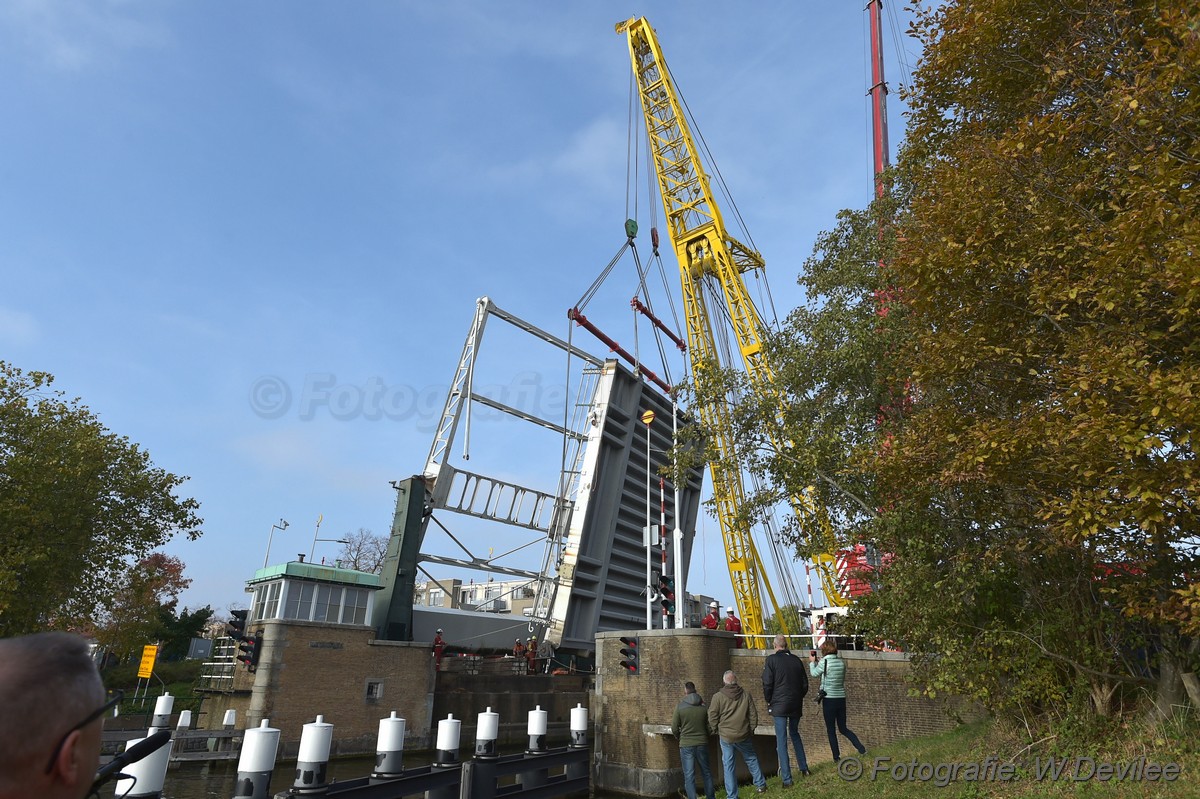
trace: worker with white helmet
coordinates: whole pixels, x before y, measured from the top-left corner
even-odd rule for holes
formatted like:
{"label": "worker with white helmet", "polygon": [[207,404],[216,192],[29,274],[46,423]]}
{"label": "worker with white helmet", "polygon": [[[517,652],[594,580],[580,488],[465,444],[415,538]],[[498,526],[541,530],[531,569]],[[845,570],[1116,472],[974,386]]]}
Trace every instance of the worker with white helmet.
{"label": "worker with white helmet", "polygon": [[433,651],[435,659],[435,669],[440,670],[446,644],[442,635],[443,631],[442,628],[438,628],[433,643]]}
{"label": "worker with white helmet", "polygon": [[[723,629],[728,632],[731,632],[740,635],[742,631],[741,621],[736,617],[733,606],[728,606],[726,609],[726,616]],[[739,637],[735,639],[736,647],[741,648],[743,644],[742,638]]]}
{"label": "worker with white helmet", "polygon": [[720,607],[718,602],[712,601],[709,606],[709,612],[701,622],[701,626],[705,629],[715,630],[719,629],[719,621],[720,623],[719,613]]}

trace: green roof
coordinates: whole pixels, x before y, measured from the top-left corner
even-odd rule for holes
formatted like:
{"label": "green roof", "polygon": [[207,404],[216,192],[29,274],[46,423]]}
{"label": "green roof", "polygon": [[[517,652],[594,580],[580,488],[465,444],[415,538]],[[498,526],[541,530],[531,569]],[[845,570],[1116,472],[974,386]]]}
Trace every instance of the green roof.
{"label": "green roof", "polygon": [[253,578],[247,581],[248,585],[281,578],[295,578],[323,582],[354,585],[375,589],[382,588],[382,579],[379,575],[331,566],[297,561],[283,563],[256,570]]}

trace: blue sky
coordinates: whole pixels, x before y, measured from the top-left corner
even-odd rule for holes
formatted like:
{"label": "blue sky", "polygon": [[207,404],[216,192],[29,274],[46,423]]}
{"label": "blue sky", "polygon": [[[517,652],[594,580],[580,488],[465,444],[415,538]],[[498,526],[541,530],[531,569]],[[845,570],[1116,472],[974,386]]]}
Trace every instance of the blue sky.
{"label": "blue sky", "polygon": [[[157,465],[190,478],[182,490],[201,501],[205,536],[168,545],[194,581],[183,602],[223,610],[246,600],[242,584],[262,562],[273,523],[286,518],[290,528],[274,534],[271,561],[311,550],[318,517],[323,539],[364,528],[386,535],[395,501],[389,482],[421,471],[478,296],[488,295],[501,307],[565,339],[566,314],[624,242],[630,64],[614,22],[644,14],[656,28],[668,63],[761,253],[779,317],[803,300],[794,278],[839,209],[865,206],[871,193],[866,16],[861,3],[619,3],[481,2],[175,2],[12,0],[0,6],[0,267],[0,357],[23,369],[50,371],[66,394],[80,397],[110,429],[146,447]],[[536,357],[502,343],[496,351],[518,376],[496,376],[496,385],[534,404],[553,406],[562,375],[559,356]],[[628,303],[635,284],[627,261],[589,307],[589,315],[625,346],[635,339]],[[484,414],[475,427],[476,449],[497,445],[500,468],[516,476],[539,464],[537,450],[502,422]],[[717,524],[702,519],[689,589],[729,597]],[[892,148],[902,137],[895,40],[888,34]],[[603,347],[576,330],[575,341],[602,355]],[[333,557],[338,545],[318,542],[314,555]],[[901,39],[907,64],[915,59],[915,43]]]}

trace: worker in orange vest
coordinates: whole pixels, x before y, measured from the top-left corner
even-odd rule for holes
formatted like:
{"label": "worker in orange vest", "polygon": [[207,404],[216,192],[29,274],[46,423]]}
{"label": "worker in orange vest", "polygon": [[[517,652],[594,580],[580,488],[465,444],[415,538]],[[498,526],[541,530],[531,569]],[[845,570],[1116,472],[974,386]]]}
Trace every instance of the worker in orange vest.
{"label": "worker in orange vest", "polygon": [[704,629],[717,630],[719,627],[719,605],[716,601],[710,602],[709,613],[701,620],[701,625]]}

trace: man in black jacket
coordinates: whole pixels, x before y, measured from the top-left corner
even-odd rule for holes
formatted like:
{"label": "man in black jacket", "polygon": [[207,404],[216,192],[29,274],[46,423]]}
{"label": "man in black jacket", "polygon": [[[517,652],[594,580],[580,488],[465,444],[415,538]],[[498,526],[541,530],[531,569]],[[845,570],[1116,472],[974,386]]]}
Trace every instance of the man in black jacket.
{"label": "man in black jacket", "polygon": [[775,652],[766,658],[762,677],[764,693],[769,713],[774,719],[780,775],[784,787],[791,787],[792,777],[787,747],[788,737],[792,742],[801,776],[809,776],[809,769],[798,727],[803,707],[803,700],[808,691],[808,677],[807,670],[801,660],[790,652],[785,635],[776,635],[774,642]]}

